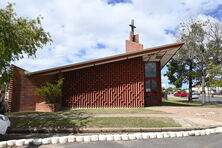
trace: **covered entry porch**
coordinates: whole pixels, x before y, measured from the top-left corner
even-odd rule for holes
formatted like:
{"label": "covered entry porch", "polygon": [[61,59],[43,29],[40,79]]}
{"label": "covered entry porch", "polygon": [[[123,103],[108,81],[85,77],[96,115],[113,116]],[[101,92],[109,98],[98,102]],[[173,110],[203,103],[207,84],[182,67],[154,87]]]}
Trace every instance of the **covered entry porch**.
{"label": "covered entry porch", "polygon": [[161,105],[162,101],[162,95],[161,76],[161,70],[176,53],[177,52],[179,48],[177,47],[173,47],[175,48],[169,48],[167,49],[154,51],[145,55],[143,55],[144,67],[144,106],[159,105]]}

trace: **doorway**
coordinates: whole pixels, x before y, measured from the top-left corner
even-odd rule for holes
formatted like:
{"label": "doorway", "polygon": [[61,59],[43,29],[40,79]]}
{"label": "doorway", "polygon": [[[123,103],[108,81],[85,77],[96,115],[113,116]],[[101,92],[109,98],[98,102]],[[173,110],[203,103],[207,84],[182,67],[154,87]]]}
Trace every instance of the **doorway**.
{"label": "doorway", "polygon": [[161,91],[160,68],[160,64],[157,62],[147,62],[143,65],[145,65],[145,82],[144,80],[145,86],[144,84],[145,88],[145,106],[156,105],[162,104],[161,103]]}

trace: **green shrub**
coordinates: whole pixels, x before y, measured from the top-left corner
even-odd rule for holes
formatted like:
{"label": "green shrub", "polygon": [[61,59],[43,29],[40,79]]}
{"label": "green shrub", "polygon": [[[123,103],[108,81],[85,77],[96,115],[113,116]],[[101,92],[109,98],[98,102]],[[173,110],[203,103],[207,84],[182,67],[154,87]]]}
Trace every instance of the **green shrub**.
{"label": "green shrub", "polygon": [[59,79],[55,84],[53,83],[51,83],[47,82],[46,85],[45,85],[41,87],[36,89],[36,93],[48,103],[53,104],[58,102],[62,95],[62,91],[63,79]]}

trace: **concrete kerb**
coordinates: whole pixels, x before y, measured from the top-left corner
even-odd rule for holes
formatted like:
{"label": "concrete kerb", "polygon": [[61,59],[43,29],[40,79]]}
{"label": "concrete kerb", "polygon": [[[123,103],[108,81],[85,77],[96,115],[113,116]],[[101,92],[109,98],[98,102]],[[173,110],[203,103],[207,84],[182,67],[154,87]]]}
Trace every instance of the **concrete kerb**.
{"label": "concrete kerb", "polygon": [[58,128],[23,128],[11,128],[6,132],[10,134],[13,133],[13,134],[22,133],[58,133],[117,133],[115,132],[121,133],[128,132],[126,133],[144,132],[158,132],[177,131],[183,131],[196,130],[200,130],[210,128],[215,128],[218,126],[205,126],[207,127],[202,126],[200,127],[173,127],[155,128],[78,128],[80,129],[74,128],[66,128],[62,129]]}
{"label": "concrete kerb", "polygon": [[74,135],[69,136],[55,137],[47,138],[27,139],[14,140],[4,141],[0,142],[0,148],[10,147],[21,146],[25,146],[34,145],[36,146],[48,144],[61,144],[70,143],[77,142],[75,143],[86,142],[106,141],[121,141],[136,140],[145,139],[164,138],[173,138],[178,137],[178,138],[182,137],[193,136],[201,136],[213,134],[218,134],[222,133],[222,127],[217,127],[215,128],[201,129],[182,131],[177,131],[157,132],[143,132],[124,134],[102,135],[73,136]]}

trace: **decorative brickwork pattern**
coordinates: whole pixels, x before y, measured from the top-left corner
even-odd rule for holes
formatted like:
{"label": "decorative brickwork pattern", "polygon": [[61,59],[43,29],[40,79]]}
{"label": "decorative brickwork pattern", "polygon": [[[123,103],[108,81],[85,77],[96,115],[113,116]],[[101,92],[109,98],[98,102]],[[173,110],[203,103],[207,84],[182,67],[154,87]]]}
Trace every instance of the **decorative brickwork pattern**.
{"label": "decorative brickwork pattern", "polygon": [[36,95],[35,91],[37,87],[43,85],[47,82],[53,82],[59,78],[64,77],[63,94],[63,98],[61,103],[63,107],[84,108],[111,107],[144,107],[144,64],[141,57],[132,59],[126,60],[85,68],[63,73],[56,74],[50,75],[39,75],[29,76],[25,75],[25,70],[15,66],[13,68],[16,73],[16,75],[14,79],[10,81],[9,100],[9,111],[32,111],[36,110],[36,104],[44,101]]}
{"label": "decorative brickwork pattern", "polygon": [[105,64],[96,66],[77,70],[69,72],[65,72],[63,75],[64,79],[63,96],[63,106],[67,107],[80,108],[86,108],[109,107],[144,107],[144,64],[141,57],[107,64]]}
{"label": "decorative brickwork pattern", "polygon": [[[8,104],[8,111],[11,112],[13,111],[13,92],[14,80],[10,80],[9,87],[9,91]],[[15,108],[14,110],[16,110]]]}

